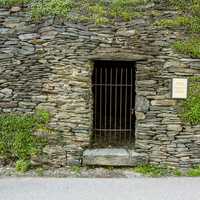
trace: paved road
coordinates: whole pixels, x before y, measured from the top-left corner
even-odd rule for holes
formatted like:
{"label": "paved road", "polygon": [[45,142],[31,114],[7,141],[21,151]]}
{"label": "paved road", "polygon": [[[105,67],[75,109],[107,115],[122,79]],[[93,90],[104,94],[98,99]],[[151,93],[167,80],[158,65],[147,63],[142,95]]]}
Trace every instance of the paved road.
{"label": "paved road", "polygon": [[51,178],[0,178],[0,200],[200,200],[200,178],[158,178],[160,179],[152,178],[141,178],[119,179],[69,179],[65,178],[61,179]]}

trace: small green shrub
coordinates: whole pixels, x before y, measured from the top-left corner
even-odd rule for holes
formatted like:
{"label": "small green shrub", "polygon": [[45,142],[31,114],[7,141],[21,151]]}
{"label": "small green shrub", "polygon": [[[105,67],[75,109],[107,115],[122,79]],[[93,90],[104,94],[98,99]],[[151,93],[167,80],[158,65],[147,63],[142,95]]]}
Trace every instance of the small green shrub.
{"label": "small green shrub", "polygon": [[18,160],[28,160],[32,157],[30,156],[41,153],[42,149],[45,145],[47,141],[45,139],[34,136],[32,133],[40,127],[45,127],[48,120],[48,115],[50,115],[45,112],[41,112],[41,111],[34,115],[1,115],[0,118],[0,156],[4,157],[7,160],[13,161]]}
{"label": "small green shrub", "polygon": [[195,125],[200,124],[200,77],[193,77],[195,78],[190,78],[189,83],[189,91],[188,98],[184,101],[183,102],[181,106],[182,106],[182,109],[181,116],[185,122],[192,124],[190,125]]}
{"label": "small green shrub", "polygon": [[135,7],[141,5],[143,5],[149,2],[148,0],[113,0],[110,2],[112,2],[111,4],[112,8],[118,9],[130,7]]}
{"label": "small green shrub", "polygon": [[82,167],[78,166],[75,165],[71,167],[71,171],[75,173],[76,174],[80,174],[81,170],[81,168]]}
{"label": "small green shrub", "polygon": [[147,176],[153,177],[170,176],[180,176],[183,174],[177,169],[170,168],[166,166],[150,165],[144,165],[134,168],[134,171],[138,173],[140,173]]}
{"label": "small green shrub", "polygon": [[69,12],[72,8],[72,0],[43,0],[42,2],[38,1],[40,2],[33,3],[32,7],[32,11],[31,11],[33,20],[34,19],[37,20],[43,17],[44,16],[50,16],[63,17],[67,17]]}
{"label": "small green shrub", "polygon": [[80,0],[82,1],[74,0],[37,0],[39,1],[31,0],[0,0],[0,6],[2,7],[7,6],[5,7],[21,4],[27,4],[32,16],[32,19],[38,21],[43,17],[47,16],[51,16],[56,17],[87,22],[91,21],[97,24],[104,24],[111,23],[116,20],[122,20],[129,21],[138,16],[139,12],[136,11],[138,6],[143,5],[147,3],[152,0],[118,0],[106,1],[102,0],[98,1],[88,0]]}
{"label": "small green shrub", "polygon": [[31,134],[32,133],[28,132],[24,131],[25,132],[20,132],[16,134],[15,139],[13,145],[14,156],[15,156],[19,159],[30,159],[30,157],[32,154],[32,152],[35,152],[37,148],[37,144],[35,143],[34,138]]}
{"label": "small green shrub", "polygon": [[18,5],[23,5],[31,2],[33,0],[0,0],[0,7],[9,6],[7,7]]}
{"label": "small green shrub", "polygon": [[35,170],[37,175],[41,177],[42,176],[44,176],[44,169],[41,167],[40,167]]}
{"label": "small green shrub", "polygon": [[200,33],[200,17],[193,17],[191,20],[189,28],[189,31],[193,33]]}
{"label": "small green shrub", "polygon": [[30,161],[26,160],[18,160],[16,163],[16,171],[23,173],[29,170],[31,166],[31,165]]}
{"label": "small green shrub", "polygon": [[43,126],[48,124],[46,123],[48,123],[50,119],[50,115],[49,112],[47,112],[43,110],[37,110],[35,113],[34,117],[38,124],[42,125],[43,125]]}
{"label": "small green shrub", "polygon": [[189,17],[185,17],[186,16],[182,17],[178,17],[174,19],[163,19],[159,21],[158,20],[155,24],[156,26],[167,27],[176,27],[183,26],[187,26],[191,24],[191,18]]}
{"label": "small green shrub", "polygon": [[175,7],[178,11],[180,15],[180,16],[174,19],[163,19],[155,23],[156,26],[167,27],[181,27],[185,28],[190,39],[187,41],[177,41],[173,46],[176,51],[195,58],[200,58],[200,41],[199,37],[200,29],[200,1],[198,0],[167,0],[167,1],[173,8]]}
{"label": "small green shrub", "polygon": [[195,167],[188,170],[187,175],[187,176],[194,177],[199,177],[200,175],[200,166],[196,167]]}
{"label": "small green shrub", "polygon": [[90,5],[88,8],[88,13],[90,13],[90,16],[87,17],[89,18],[97,24],[105,24],[109,23],[109,19],[107,17],[107,11],[105,5],[100,2],[101,3],[98,3],[94,5]]}
{"label": "small green shrub", "polygon": [[178,41],[173,44],[173,48],[177,51],[183,54],[190,55],[192,57],[196,58],[200,58],[200,39],[198,38],[193,38],[187,41]]}
{"label": "small green shrub", "polygon": [[143,5],[149,2],[148,0],[113,0],[110,6],[110,13],[113,18],[114,16],[114,19],[119,18],[121,18],[126,21],[129,21],[136,17],[140,16],[140,13],[135,10],[137,6],[142,5]]}

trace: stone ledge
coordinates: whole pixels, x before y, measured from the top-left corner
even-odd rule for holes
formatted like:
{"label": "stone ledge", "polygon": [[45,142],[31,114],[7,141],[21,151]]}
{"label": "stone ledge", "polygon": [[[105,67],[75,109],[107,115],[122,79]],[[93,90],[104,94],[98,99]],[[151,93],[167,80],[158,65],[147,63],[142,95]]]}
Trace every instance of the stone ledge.
{"label": "stone ledge", "polygon": [[144,61],[149,59],[150,57],[150,56],[134,54],[132,53],[111,53],[108,52],[104,53],[99,53],[92,56],[89,56],[88,59],[91,60],[95,61],[96,60],[102,60],[107,61],[105,60],[114,61],[133,61],[131,62],[140,61]]}
{"label": "stone ledge", "polygon": [[110,166],[136,166],[148,163],[148,157],[144,154],[138,153],[133,150],[128,150],[121,148],[112,148],[114,149],[107,148],[103,149],[88,149],[83,152],[83,154],[82,161],[83,165],[91,165]]}

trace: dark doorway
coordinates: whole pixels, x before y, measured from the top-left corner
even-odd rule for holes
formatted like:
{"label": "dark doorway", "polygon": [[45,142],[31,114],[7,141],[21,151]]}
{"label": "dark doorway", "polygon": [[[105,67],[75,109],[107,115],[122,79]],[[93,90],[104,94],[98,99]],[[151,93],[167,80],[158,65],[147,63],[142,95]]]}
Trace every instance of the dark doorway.
{"label": "dark doorway", "polygon": [[113,61],[95,61],[94,65],[94,69],[92,79],[92,87],[94,104],[93,109],[94,116],[93,117],[93,126],[92,145],[95,147],[115,147],[128,146],[133,145],[135,138],[135,117],[134,113],[135,101],[135,62]]}

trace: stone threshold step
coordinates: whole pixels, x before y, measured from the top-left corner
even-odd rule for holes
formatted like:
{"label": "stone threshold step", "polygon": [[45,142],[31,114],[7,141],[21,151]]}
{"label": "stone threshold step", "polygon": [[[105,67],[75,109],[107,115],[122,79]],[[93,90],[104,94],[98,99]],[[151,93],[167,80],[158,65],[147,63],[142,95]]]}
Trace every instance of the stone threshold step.
{"label": "stone threshold step", "polygon": [[147,155],[142,153],[138,153],[133,150],[129,150],[122,148],[103,148],[101,149],[88,149],[83,152],[83,154],[82,161],[83,165],[106,166],[136,166],[146,164],[148,163],[148,157]]}

